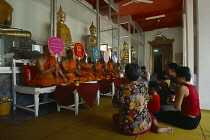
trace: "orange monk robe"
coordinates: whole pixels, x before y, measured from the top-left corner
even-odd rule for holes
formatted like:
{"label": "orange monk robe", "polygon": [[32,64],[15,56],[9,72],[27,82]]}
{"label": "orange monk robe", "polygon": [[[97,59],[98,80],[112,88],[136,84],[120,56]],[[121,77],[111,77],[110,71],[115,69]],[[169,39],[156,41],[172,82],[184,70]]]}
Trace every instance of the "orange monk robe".
{"label": "orange monk robe", "polygon": [[110,62],[108,62],[107,65],[107,69],[112,69],[113,70],[113,71],[108,71],[106,73],[108,76],[108,78],[116,78],[116,74],[113,72],[115,70],[114,69],[113,64]]}
{"label": "orange monk robe", "polygon": [[[99,79],[106,79],[106,77],[101,73],[103,72],[97,72],[96,70],[96,75],[100,76],[99,77]],[[96,64],[96,69],[99,70],[103,69],[102,65],[99,63]]]}
{"label": "orange monk robe", "polygon": [[[79,79],[84,82],[88,80],[87,79],[86,77],[77,77],[75,76],[75,72],[79,72],[78,71],[77,69],[76,71],[72,73],[64,74],[68,81],[68,83],[73,83],[75,79],[76,80]],[[76,61],[72,59],[68,61],[65,66],[67,70],[71,70],[77,68],[76,63]]]}
{"label": "orange monk robe", "polygon": [[[41,74],[39,69],[38,66],[36,66],[38,71],[39,72],[35,75],[34,79],[33,79],[29,82],[29,86],[47,86],[56,85],[56,74],[55,76],[56,69],[51,72],[47,74]],[[49,57],[49,60],[48,58],[46,62],[43,66],[45,71],[46,70],[49,69],[53,67],[55,65],[56,61],[55,57],[51,57],[53,56]],[[59,77],[58,78],[58,84],[64,83],[63,79]],[[60,68],[57,69],[60,70]]]}
{"label": "orange monk robe", "polygon": [[[84,75],[88,75],[87,81],[94,81],[96,78],[93,74],[91,70],[86,70],[82,69],[81,68],[80,73]],[[90,68],[90,65],[86,62],[84,62],[83,65],[84,67],[89,68]]]}

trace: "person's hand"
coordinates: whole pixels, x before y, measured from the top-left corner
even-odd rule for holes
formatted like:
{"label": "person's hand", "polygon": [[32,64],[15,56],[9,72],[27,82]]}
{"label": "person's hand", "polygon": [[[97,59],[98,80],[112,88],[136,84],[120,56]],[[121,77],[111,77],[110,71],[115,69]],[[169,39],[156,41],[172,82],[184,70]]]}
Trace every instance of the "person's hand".
{"label": "person's hand", "polygon": [[54,66],[58,68],[59,66],[60,65],[56,62]]}
{"label": "person's hand", "polygon": [[171,88],[175,90],[179,87],[180,87],[180,86],[174,83],[172,83],[170,84],[170,88]]}
{"label": "person's hand", "polygon": [[66,85],[67,83],[67,78],[64,77],[63,80]]}
{"label": "person's hand", "polygon": [[168,84],[166,82],[162,81],[160,81],[160,87],[164,90],[166,90],[168,88]]}
{"label": "person's hand", "polygon": [[101,77],[97,74],[96,73],[96,77],[100,78]]}
{"label": "person's hand", "polygon": [[81,69],[81,65],[79,63],[78,68],[79,71]]}

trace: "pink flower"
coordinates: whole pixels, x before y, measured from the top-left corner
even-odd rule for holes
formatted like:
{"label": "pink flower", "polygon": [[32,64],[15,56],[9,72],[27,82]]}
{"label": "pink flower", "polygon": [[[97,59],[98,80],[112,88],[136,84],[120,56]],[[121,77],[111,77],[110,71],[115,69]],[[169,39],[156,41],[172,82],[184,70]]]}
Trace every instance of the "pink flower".
{"label": "pink flower", "polygon": [[130,115],[133,116],[137,115],[136,114],[136,112],[137,111],[134,110],[130,111]]}
{"label": "pink flower", "polygon": [[130,103],[130,100],[128,99],[125,100],[126,103]]}

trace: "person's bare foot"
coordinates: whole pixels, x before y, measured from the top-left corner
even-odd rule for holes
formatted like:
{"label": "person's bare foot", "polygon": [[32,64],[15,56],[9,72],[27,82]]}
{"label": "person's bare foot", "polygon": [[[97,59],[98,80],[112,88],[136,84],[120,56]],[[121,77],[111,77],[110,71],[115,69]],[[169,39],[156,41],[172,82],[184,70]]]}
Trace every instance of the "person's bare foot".
{"label": "person's bare foot", "polygon": [[160,127],[158,128],[157,129],[157,133],[172,133],[173,132],[173,128],[169,127]]}

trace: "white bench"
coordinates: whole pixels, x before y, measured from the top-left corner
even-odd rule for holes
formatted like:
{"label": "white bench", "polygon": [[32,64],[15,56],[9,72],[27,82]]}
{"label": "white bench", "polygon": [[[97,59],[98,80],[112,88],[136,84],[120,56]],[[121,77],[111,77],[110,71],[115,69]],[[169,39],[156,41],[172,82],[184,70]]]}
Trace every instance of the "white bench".
{"label": "white bench", "polygon": [[[56,86],[46,87],[41,88],[39,87],[32,87],[17,85],[16,78],[16,72],[17,74],[16,68],[16,64],[30,65],[34,65],[35,63],[35,61],[29,60],[19,60],[13,59],[12,70],[12,84],[13,100],[13,110],[16,110],[16,107],[27,110],[33,112],[34,112],[35,117],[38,117],[39,107],[40,104],[43,104],[55,101],[51,99],[48,99],[47,101],[40,103],[39,100],[39,95],[42,94],[46,94],[54,92]],[[17,105],[16,102],[17,102],[16,93],[17,92],[19,92],[20,93],[34,95],[34,104],[26,106]],[[30,108],[34,106],[34,110],[33,108]]]}

